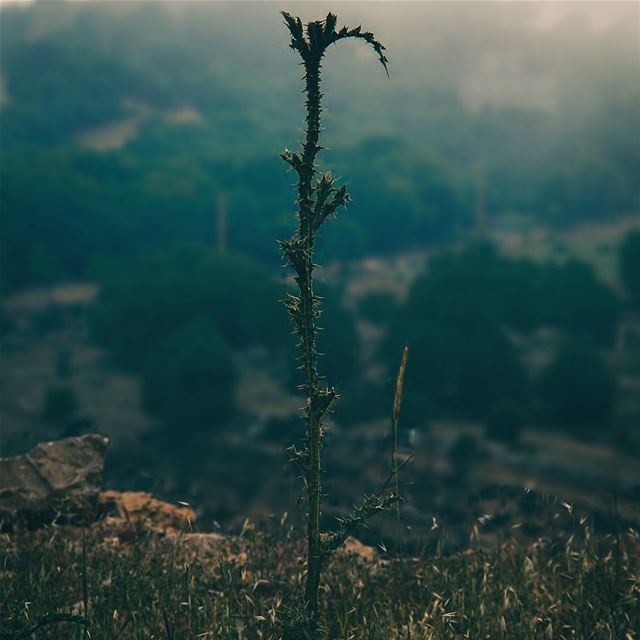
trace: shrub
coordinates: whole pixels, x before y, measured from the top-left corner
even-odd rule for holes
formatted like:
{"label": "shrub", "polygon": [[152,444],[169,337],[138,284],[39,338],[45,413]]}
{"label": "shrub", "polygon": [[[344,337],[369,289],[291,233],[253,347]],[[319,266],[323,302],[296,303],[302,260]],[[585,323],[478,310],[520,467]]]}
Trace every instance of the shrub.
{"label": "shrub", "polygon": [[526,401],[528,390],[527,377],[516,350],[502,329],[491,321],[466,311],[460,313],[445,300],[434,298],[422,308],[409,304],[403,312],[404,317],[392,330],[386,346],[387,361],[391,361],[393,350],[397,349],[396,336],[405,336],[411,348],[412,356],[411,376],[407,379],[407,392],[422,400],[421,405],[425,408],[430,407],[434,414],[446,414],[466,418],[485,419],[491,407],[503,397],[512,397],[521,402]]}
{"label": "shrub", "polygon": [[620,303],[613,291],[598,279],[594,269],[591,265],[578,260],[571,260],[561,265],[551,264],[546,266],[543,271],[541,296],[539,301],[543,322],[566,331],[569,335],[598,344],[611,344],[615,335],[620,314]]}
{"label": "shrub", "polygon": [[606,431],[610,426],[616,391],[616,384],[614,376],[603,358],[590,348],[577,345],[567,345],[560,350],[552,361],[543,371],[537,384],[541,415],[544,422],[550,425],[567,429],[576,434],[589,437]]}
{"label": "shrub", "polygon": [[209,322],[196,320],[184,328],[178,330],[160,345],[143,374],[142,391],[143,405],[150,415],[160,418],[171,428],[185,428],[184,436],[188,434],[188,430],[209,430],[228,417],[232,411],[234,399],[235,377],[229,350],[216,326]]}
{"label": "shrub", "polygon": [[626,234],[620,247],[618,258],[620,278],[624,285],[626,290],[634,305],[640,305],[640,230],[633,230]]}
{"label": "shrub", "polygon": [[[97,340],[109,349],[120,364],[134,371],[142,370],[163,340],[175,330],[185,327],[195,319],[215,324],[227,343],[236,347],[242,347],[259,344],[274,348],[285,344],[287,337],[286,320],[280,316],[277,300],[283,296],[283,288],[263,266],[240,256],[221,256],[212,251],[191,247],[182,247],[169,253],[148,255],[120,264],[112,263],[102,269],[102,292],[93,316],[93,332]],[[261,309],[258,323],[254,309]]]}

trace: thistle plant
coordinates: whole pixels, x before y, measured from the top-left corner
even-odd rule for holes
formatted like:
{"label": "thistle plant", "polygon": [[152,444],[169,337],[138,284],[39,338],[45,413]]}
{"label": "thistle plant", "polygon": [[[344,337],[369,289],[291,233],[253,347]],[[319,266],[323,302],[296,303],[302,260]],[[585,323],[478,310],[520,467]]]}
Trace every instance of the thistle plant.
{"label": "thistle plant", "polygon": [[318,373],[317,320],[320,314],[320,299],[314,294],[314,247],[318,231],[325,222],[350,201],[345,186],[338,186],[330,171],[319,175],[316,163],[317,156],[322,148],[319,144],[322,94],[320,89],[322,62],[327,49],[336,42],[349,39],[363,40],[372,47],[388,74],[385,47],[369,32],[362,31],[361,27],[336,29],[337,17],[330,12],[323,21],[311,21],[304,25],[300,19],[283,12],[283,16],[291,36],[290,47],[300,55],[304,69],[306,120],[305,136],[299,151],[284,150],[281,156],[297,174],[297,230],[289,240],[281,241],[280,245],[287,264],[293,271],[298,290],[297,295],[290,294],[285,301],[298,341],[300,369],[304,378],[301,388],[306,400],[304,417],[305,437],[302,447],[290,446],[287,451],[289,457],[299,470],[305,486],[307,501],[307,537],[308,549],[306,583],[303,608],[295,614],[296,619],[287,636],[298,638],[316,638],[318,630],[318,595],[322,568],[331,556],[353,532],[375,514],[387,509],[399,500],[397,493],[386,493],[386,486],[376,494],[363,497],[361,504],[355,507],[349,515],[339,521],[336,531],[322,532],[320,526],[322,494],[321,485],[321,454],[323,435],[323,419],[338,396],[336,389],[328,384]]}

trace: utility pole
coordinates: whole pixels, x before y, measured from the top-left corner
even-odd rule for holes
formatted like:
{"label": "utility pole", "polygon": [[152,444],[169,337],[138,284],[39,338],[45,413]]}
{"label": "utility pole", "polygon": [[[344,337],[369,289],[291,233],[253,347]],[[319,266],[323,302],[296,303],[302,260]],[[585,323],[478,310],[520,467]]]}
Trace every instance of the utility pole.
{"label": "utility pole", "polygon": [[487,225],[485,201],[485,196],[486,178],[483,164],[479,161],[475,167],[475,220],[476,234],[481,237],[485,237],[487,230]]}
{"label": "utility pole", "polygon": [[220,255],[225,255],[227,248],[227,215],[226,202],[224,194],[220,192],[217,197],[217,235],[216,233],[217,250]]}

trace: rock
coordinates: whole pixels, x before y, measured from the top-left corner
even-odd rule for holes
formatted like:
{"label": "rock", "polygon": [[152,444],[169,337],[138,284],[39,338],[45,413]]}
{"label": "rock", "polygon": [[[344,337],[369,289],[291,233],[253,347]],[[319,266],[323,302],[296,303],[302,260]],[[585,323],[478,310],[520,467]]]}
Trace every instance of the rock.
{"label": "rock", "polygon": [[375,561],[378,555],[376,549],[370,546],[365,545],[354,537],[348,537],[340,550],[341,553],[354,555],[365,561]]}
{"label": "rock", "polygon": [[39,526],[57,517],[71,517],[93,511],[101,485],[104,461],[109,439],[97,434],[88,434],[80,437],[73,437],[51,442],[41,443],[24,455],[8,458],[0,458],[0,525],[11,526],[19,522],[32,526]]}
{"label": "rock", "polygon": [[213,561],[217,563],[222,561],[229,562],[239,566],[245,566],[249,559],[247,543],[242,538],[226,536],[222,534],[213,532],[206,533],[200,532],[189,532],[187,533],[171,533],[166,536],[163,541],[171,546],[174,550],[187,553],[192,562],[197,561]]}
{"label": "rock", "polygon": [[186,550],[192,553],[196,558],[228,558],[230,554],[230,543],[226,536],[218,533],[182,533],[178,534],[172,533],[166,537],[167,542],[175,546]]}
{"label": "rock", "polygon": [[147,493],[141,492],[128,492],[106,491],[99,494],[99,507],[102,514],[120,524],[132,531],[145,530],[160,534],[174,533],[191,528],[197,518],[194,511],[186,507],[178,507],[171,504],[157,499]]}

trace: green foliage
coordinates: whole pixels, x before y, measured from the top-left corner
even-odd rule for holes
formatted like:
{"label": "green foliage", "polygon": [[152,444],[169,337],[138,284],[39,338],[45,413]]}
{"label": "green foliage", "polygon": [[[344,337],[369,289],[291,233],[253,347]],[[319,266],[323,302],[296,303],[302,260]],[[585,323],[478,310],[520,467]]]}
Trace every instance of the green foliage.
{"label": "green foliage", "polygon": [[[119,365],[142,376],[143,405],[149,414],[162,420],[167,426],[184,428],[183,435],[223,424],[235,410],[234,397],[236,378],[229,350],[260,346],[266,347],[272,355],[287,344],[287,327],[275,300],[282,297],[283,287],[260,265],[239,256],[222,256],[213,251],[194,247],[183,247],[169,253],[148,255],[116,264],[109,262],[100,267],[101,292],[92,314],[92,328],[95,339],[106,348]],[[255,314],[255,308],[260,309],[259,319]]]}
{"label": "green foliage", "polygon": [[103,156],[74,150],[8,152],[0,170],[3,212],[3,232],[0,238],[0,274],[3,289],[18,289],[38,283],[90,277],[92,264],[101,257],[129,258],[149,250],[168,250],[185,243],[214,246],[215,198],[223,182],[230,212],[229,233],[231,247],[277,266],[276,253],[267,239],[287,227],[276,213],[276,198],[285,192],[287,179],[280,176],[264,185],[251,177],[255,173],[273,172],[275,161],[262,158],[230,164],[227,158],[205,151],[182,150],[175,155],[166,137],[157,155],[122,151]]}
{"label": "green foliage", "polygon": [[235,378],[230,352],[216,325],[208,320],[199,319],[176,331],[154,348],[154,353],[143,373],[142,386],[143,404],[148,413],[161,419],[171,428],[180,430],[182,436],[196,430],[209,433],[231,415],[233,409]]}
{"label": "green foliage", "polygon": [[[216,193],[224,193],[228,209],[229,247],[275,267],[278,255],[269,239],[290,232],[291,221],[281,214],[281,202],[286,198],[288,183],[274,158],[257,152],[227,154],[207,143],[218,134],[216,129],[205,125],[176,126],[156,122],[142,128],[140,136],[123,150],[102,155],[71,149],[8,151],[0,171],[2,189],[3,233],[0,237],[0,277],[4,289],[17,289],[42,283],[90,277],[92,264],[99,256],[130,257],[151,249],[166,250],[185,243],[214,244]],[[362,196],[352,205],[343,232],[330,228],[324,233],[323,259],[346,259],[375,250],[386,253],[423,243],[426,238],[443,239],[451,237],[455,225],[462,225],[469,209],[461,201],[457,186],[421,161],[421,150],[409,149],[401,155],[381,145],[368,177],[359,168],[370,152],[364,144],[348,154],[344,173],[362,188]],[[404,222],[391,233],[387,211],[390,206]],[[424,191],[433,180],[440,181],[439,194]],[[423,190],[427,201],[415,191]]]}
{"label": "green foliage", "polygon": [[570,336],[588,340],[596,344],[611,344],[615,336],[620,315],[620,304],[614,292],[598,279],[592,266],[580,261],[573,259],[560,265],[548,264],[542,273],[542,285],[538,304],[541,312],[540,322],[561,328]]}
{"label": "green foliage", "polygon": [[65,385],[47,389],[42,412],[42,418],[47,422],[60,426],[69,421],[74,415],[77,409],[77,399],[74,391],[71,386]]}
{"label": "green foliage", "polygon": [[[2,9],[2,233],[0,237],[0,280],[5,291],[69,279],[88,279],[92,260],[98,256],[129,257],[151,248],[163,249],[189,241],[213,245],[215,193],[223,191],[229,204],[229,238],[232,249],[275,265],[278,257],[270,238],[287,236],[292,227],[282,208],[288,184],[270,150],[285,135],[293,135],[297,112],[295,75],[270,73],[284,60],[277,25],[267,8],[255,6],[250,36],[237,38],[238,6],[182,5],[179,10],[163,5],[64,4]],[[459,96],[478,51],[470,37],[430,39],[428,51],[420,38],[399,37],[400,20],[387,24],[388,33],[417,55],[402,55],[407,69],[394,77],[394,92],[380,93],[377,75],[369,74],[355,58],[344,60],[332,78],[333,121],[327,147],[341,147],[330,161],[358,195],[343,226],[349,233],[328,227],[320,254],[322,260],[403,251],[453,239],[472,224],[472,208],[481,172],[488,215],[512,212],[566,225],[633,212],[639,206],[638,94],[627,56],[617,57],[628,41],[612,31],[595,35],[584,28],[580,48],[558,50],[562,38],[527,27],[512,13],[509,19],[480,22],[488,41],[504,36],[535,67],[543,55],[559,93],[556,110],[496,107],[471,111]],[[125,147],[105,153],[81,151],[78,147],[88,134],[107,137],[125,121],[136,129]],[[433,29],[451,28],[451,15],[416,6],[396,10],[407,20],[413,11],[428,12]],[[199,116],[194,122],[175,122],[177,110],[188,106]],[[564,58],[577,75],[568,82],[553,56]],[[344,99],[356,74],[363,101]],[[617,75],[603,77],[603,55],[608,54]],[[423,65],[426,54],[447,64]],[[459,26],[455,28],[477,32],[474,20]],[[590,70],[583,78],[578,61]]]}
{"label": "green foliage", "polygon": [[[134,370],[142,370],[165,337],[197,320],[206,320],[216,325],[226,343],[235,347],[244,347],[257,344],[274,349],[286,343],[286,324],[278,312],[277,298],[282,297],[282,289],[264,268],[244,258],[236,256],[225,256],[195,247],[184,247],[167,254],[150,255],[118,264],[110,263],[102,267],[102,289],[93,317],[94,334],[100,343],[107,346],[118,362]],[[259,323],[255,316],[255,307],[261,310]]]}
{"label": "green foliage", "polygon": [[412,354],[412,368],[407,383],[409,397],[414,396],[413,404],[416,408],[421,398],[424,415],[445,413],[483,419],[494,404],[504,397],[512,397],[523,403],[527,397],[527,379],[516,350],[501,327],[503,323],[517,324],[528,316],[523,310],[534,303],[527,295],[528,280],[523,279],[524,287],[518,287],[517,270],[505,269],[503,261],[489,245],[477,245],[459,253],[448,253],[432,260],[425,275],[416,280],[406,303],[399,311],[391,326],[385,348],[385,359],[391,363],[400,337],[409,343]]}
{"label": "green foliage", "polygon": [[464,191],[464,184],[439,162],[428,156],[424,149],[395,136],[372,136],[347,152],[340,160],[340,172],[359,195],[349,206],[350,218],[365,231],[369,250],[375,253],[388,253],[453,239],[457,229],[468,228],[472,222],[472,210],[468,195]]}
{"label": "green foliage", "polygon": [[588,438],[605,435],[610,427],[616,391],[615,379],[609,367],[602,357],[591,349],[578,345],[567,345],[558,352],[553,360],[542,373],[537,385],[541,415],[542,419],[549,425],[565,429],[579,436]]}
{"label": "green foliage", "polygon": [[[121,61],[97,52],[93,45],[78,46],[60,37],[21,42],[14,46],[3,49],[3,66],[8,78],[7,89],[12,101],[3,115],[3,139],[10,145],[25,145],[61,143],[78,131],[123,116],[120,97],[124,95],[135,95],[145,82],[144,76],[133,72]],[[43,109],[43,99],[47,105]]]}
{"label": "green foliage", "polygon": [[503,396],[512,396],[524,403],[527,396],[527,378],[516,351],[503,331],[491,323],[469,317],[464,321],[453,314],[431,318],[433,306],[421,311],[419,318],[420,333],[413,332],[406,334],[412,349],[413,359],[412,375],[408,382],[408,389],[421,394],[436,413],[444,413],[469,418],[484,418],[492,406]]}
{"label": "green foliage", "polygon": [[539,267],[532,261],[525,259],[510,259],[500,255],[495,246],[486,241],[471,241],[460,251],[448,251],[434,257],[430,262],[425,276],[414,285],[411,296],[416,304],[425,305],[432,296],[443,304],[442,310],[434,309],[434,313],[454,317],[460,322],[471,322],[470,316],[496,324],[504,325],[516,330],[525,332],[531,330],[536,324],[540,293],[539,285],[540,275]]}
{"label": "green foliage", "polygon": [[573,127],[557,154],[541,174],[534,199],[535,207],[551,223],[561,227],[567,227],[579,221],[605,219],[613,211],[630,213],[636,211],[640,205],[640,194],[637,177],[640,170],[640,148],[637,142],[637,134],[631,132],[638,124],[638,96],[627,95],[606,102],[594,113],[590,113],[580,127]]}
{"label": "green foliage", "polygon": [[412,374],[408,380],[408,407],[421,408],[424,413],[448,414],[485,420],[493,407],[506,397],[526,408],[529,394],[529,383],[511,333],[527,334],[542,326],[554,327],[571,336],[599,345],[609,345],[615,336],[620,314],[620,303],[612,290],[598,280],[591,265],[575,260],[560,264],[539,264],[529,260],[508,258],[499,254],[491,244],[480,242],[434,256],[424,273],[413,284],[406,304],[398,310],[390,325],[389,336],[383,347],[383,358],[391,368],[401,340],[408,339],[413,354]]}
{"label": "green foliage", "polygon": [[640,230],[635,230],[627,233],[619,249],[618,262],[619,260],[619,272],[620,278],[624,285],[627,293],[635,306],[640,306]]}

